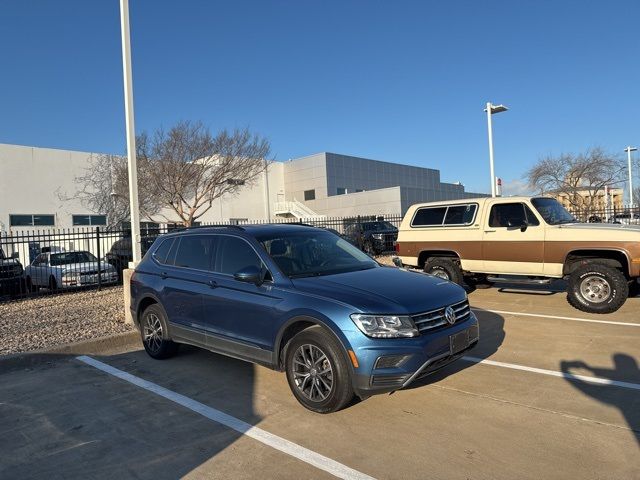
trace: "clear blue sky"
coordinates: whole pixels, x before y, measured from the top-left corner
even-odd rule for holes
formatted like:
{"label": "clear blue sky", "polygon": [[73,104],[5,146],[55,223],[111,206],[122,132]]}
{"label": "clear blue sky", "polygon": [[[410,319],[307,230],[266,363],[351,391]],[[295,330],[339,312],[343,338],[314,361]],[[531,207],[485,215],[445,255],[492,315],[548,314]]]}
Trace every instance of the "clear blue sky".
{"label": "clear blue sky", "polygon": [[[138,131],[169,125],[181,119],[203,120],[213,130],[246,126],[270,138],[276,158],[281,160],[326,151],[439,168],[445,181],[462,181],[470,191],[488,191],[486,119],[482,110],[487,100],[508,105],[511,111],[494,116],[497,174],[509,181],[516,179],[541,155],[583,150],[596,144],[618,153],[628,144],[640,143],[640,34],[637,29],[640,1],[605,1],[329,1],[283,0],[186,1],[131,0],[131,19],[136,125]],[[124,152],[125,141],[118,0],[0,0],[0,142],[114,153]]]}

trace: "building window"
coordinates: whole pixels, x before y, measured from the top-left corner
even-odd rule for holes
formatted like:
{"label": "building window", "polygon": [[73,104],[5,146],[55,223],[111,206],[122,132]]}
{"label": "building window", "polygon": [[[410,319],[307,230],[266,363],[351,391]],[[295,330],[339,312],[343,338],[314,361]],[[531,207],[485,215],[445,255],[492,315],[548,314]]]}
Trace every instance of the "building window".
{"label": "building window", "polygon": [[304,200],[307,201],[311,200],[315,200],[315,189],[311,189],[313,190],[308,190],[304,191]]}
{"label": "building window", "polygon": [[10,226],[55,226],[55,215],[22,214],[16,215],[10,214]]}
{"label": "building window", "polygon": [[73,226],[103,226],[107,224],[106,215],[72,215],[72,222]]}
{"label": "building window", "polygon": [[347,189],[343,187],[338,187],[337,190],[337,195],[343,195],[348,193]]}

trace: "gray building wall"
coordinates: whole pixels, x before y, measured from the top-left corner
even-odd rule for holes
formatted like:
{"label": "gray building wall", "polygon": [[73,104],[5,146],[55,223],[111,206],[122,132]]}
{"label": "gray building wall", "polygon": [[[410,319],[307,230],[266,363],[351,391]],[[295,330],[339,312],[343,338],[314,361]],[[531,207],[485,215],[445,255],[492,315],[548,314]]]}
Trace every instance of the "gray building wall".
{"label": "gray building wall", "polygon": [[324,153],[320,153],[313,155],[284,162],[284,185],[286,200],[289,201],[296,200],[304,203],[304,190],[315,190],[316,199],[327,198],[327,179],[326,158]]}

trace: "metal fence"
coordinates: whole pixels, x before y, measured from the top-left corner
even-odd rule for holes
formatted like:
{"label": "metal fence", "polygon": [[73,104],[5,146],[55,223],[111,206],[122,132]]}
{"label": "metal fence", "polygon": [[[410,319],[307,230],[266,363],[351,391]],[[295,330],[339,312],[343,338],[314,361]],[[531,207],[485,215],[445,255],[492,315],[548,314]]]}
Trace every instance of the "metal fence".
{"label": "metal fence", "polygon": [[[7,233],[0,231],[0,302],[34,296],[58,294],[83,289],[100,288],[122,282],[122,271],[132,259],[131,229],[94,228],[28,230],[12,230]],[[398,227],[402,219],[401,215],[330,217],[307,219],[284,219],[273,221],[260,221],[238,220],[214,223],[218,225],[247,225],[273,223],[303,223],[332,230],[364,250],[377,254],[393,250],[397,235],[391,230]],[[177,225],[165,225],[157,228],[146,228],[141,230],[141,247],[144,255],[158,236],[181,227]],[[388,228],[381,238],[373,239],[372,232],[383,231],[385,224]]]}
{"label": "metal fence", "polygon": [[581,222],[590,223],[610,223],[621,224],[640,225],[640,207],[612,207],[608,208],[588,209],[580,209],[570,208],[568,209],[572,215]]}

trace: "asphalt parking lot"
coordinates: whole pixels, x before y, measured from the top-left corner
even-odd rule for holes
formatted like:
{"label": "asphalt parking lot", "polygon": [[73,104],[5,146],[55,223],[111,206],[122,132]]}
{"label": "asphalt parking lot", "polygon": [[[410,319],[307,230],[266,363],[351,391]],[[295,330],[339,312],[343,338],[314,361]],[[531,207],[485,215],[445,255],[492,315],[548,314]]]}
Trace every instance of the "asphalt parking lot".
{"label": "asphalt parking lot", "polygon": [[640,298],[631,299],[615,314],[600,316],[586,314],[569,307],[562,292],[493,289],[473,291],[469,296],[481,324],[481,342],[467,357],[408,389],[367,399],[333,415],[311,414],[296,403],[281,373],[188,347],[172,360],[154,361],[135,347],[79,359],[74,355],[51,355],[25,362],[0,362],[0,478],[277,478],[480,479],[640,479]]}

